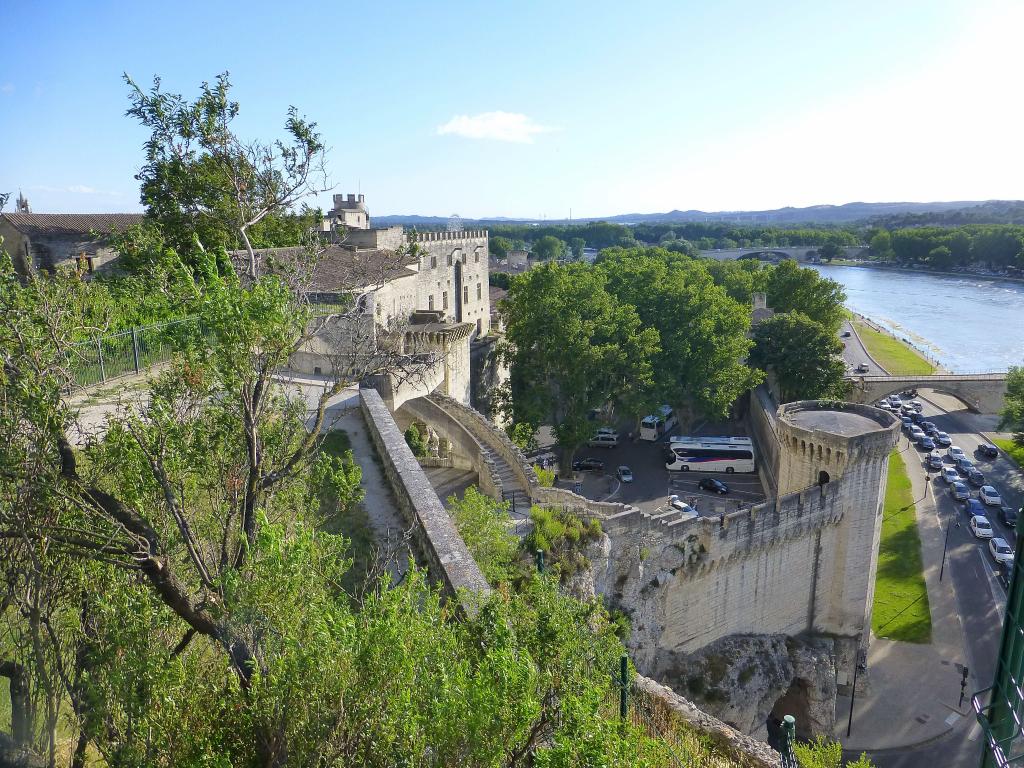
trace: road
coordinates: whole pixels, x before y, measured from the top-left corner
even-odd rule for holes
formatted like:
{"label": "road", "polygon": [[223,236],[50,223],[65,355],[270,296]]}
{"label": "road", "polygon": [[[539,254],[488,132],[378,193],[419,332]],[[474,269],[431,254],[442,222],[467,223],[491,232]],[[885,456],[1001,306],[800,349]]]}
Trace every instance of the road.
{"label": "road", "polygon": [[[968,527],[963,504],[952,499],[945,484],[931,472],[936,511],[944,529],[949,525],[948,547],[944,581],[953,583],[966,643],[965,654],[971,673],[968,694],[991,685],[994,675],[1007,593],[999,582],[985,541],[975,540]],[[918,394],[924,405],[923,413],[942,431],[949,433],[954,445],[961,447],[985,476],[985,482],[996,487],[1007,503],[1018,509],[1024,501],[1024,482],[1020,471],[1003,455],[992,461],[976,455],[976,448],[985,440],[978,429],[992,429],[993,420],[969,413],[959,401],[941,394],[924,391]],[[979,764],[981,749],[978,726],[965,720],[963,725],[931,743],[910,749],[871,754],[873,761],[881,768],[932,768],[939,765],[954,768],[974,768]],[[846,340],[846,359],[852,366],[865,361],[876,371],[856,335]],[[903,453],[909,472],[926,473],[923,451],[911,447]],[[1016,548],[1016,533],[1004,525],[994,509],[990,519],[996,533]],[[901,436],[901,447],[907,447],[907,439]]]}
{"label": "road", "polygon": [[[872,360],[860,338],[855,332],[850,321],[844,321],[840,330],[841,340],[844,346],[843,357],[849,369],[855,370],[857,365],[864,364],[868,366],[868,370],[861,375],[886,375],[886,371],[879,366]],[[851,335],[845,337],[847,333]]]}

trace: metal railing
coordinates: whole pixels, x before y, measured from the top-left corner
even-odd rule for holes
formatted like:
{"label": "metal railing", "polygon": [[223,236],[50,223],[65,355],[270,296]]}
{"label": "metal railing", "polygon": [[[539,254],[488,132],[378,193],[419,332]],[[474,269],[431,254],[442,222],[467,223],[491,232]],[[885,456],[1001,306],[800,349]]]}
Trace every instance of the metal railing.
{"label": "metal railing", "polygon": [[[192,316],[96,337],[91,340],[70,345],[68,365],[74,388],[83,388],[105,383],[125,376],[138,374],[154,365],[170,361],[176,351],[181,350],[186,341],[208,340],[211,334],[198,317]],[[318,301],[306,303],[314,317],[341,313],[351,309],[351,303]]]}

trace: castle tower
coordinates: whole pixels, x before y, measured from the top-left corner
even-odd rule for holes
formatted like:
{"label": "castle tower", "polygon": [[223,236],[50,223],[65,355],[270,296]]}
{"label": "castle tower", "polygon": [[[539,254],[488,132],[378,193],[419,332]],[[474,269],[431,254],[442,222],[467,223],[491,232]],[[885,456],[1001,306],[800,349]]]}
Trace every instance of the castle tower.
{"label": "castle tower", "polygon": [[347,229],[370,229],[370,217],[365,202],[365,195],[345,194],[333,194],[333,207],[325,219],[325,228],[332,230],[338,227],[343,227]]}
{"label": "castle tower", "polygon": [[838,525],[822,533],[830,539],[820,541],[818,549],[832,553],[830,557],[815,563],[814,593],[810,621],[815,631],[848,638],[852,664],[857,660],[854,651],[865,648],[868,640],[889,456],[898,439],[899,422],[891,413],[866,405],[818,401],[802,401],[782,405],[777,412],[780,444],[778,479],[780,497],[813,486],[823,486],[840,479],[842,518]]}

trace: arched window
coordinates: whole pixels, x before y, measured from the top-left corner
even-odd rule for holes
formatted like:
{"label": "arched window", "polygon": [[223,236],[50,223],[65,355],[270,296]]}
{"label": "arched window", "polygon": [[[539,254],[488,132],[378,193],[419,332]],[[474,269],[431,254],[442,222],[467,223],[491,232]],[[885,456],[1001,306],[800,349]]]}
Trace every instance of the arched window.
{"label": "arched window", "polygon": [[818,476],[818,482],[819,486],[823,486],[830,482],[830,478],[829,474],[825,471],[819,471]]}

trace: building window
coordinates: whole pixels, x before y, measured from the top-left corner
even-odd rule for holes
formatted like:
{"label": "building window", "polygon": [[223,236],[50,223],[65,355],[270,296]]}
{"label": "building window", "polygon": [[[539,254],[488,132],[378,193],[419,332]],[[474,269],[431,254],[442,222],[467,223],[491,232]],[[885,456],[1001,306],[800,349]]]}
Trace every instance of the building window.
{"label": "building window", "polygon": [[436,256],[431,255],[431,268],[433,269],[437,267],[437,261]]}
{"label": "building window", "polygon": [[462,256],[462,262],[464,265],[467,264],[468,255],[464,253]]}
{"label": "building window", "polygon": [[469,290],[468,286],[463,286],[463,301],[466,305],[469,303]]}
{"label": "building window", "polygon": [[482,321],[479,319],[476,320],[477,334],[478,336],[482,334]]}
{"label": "building window", "polygon": [[447,310],[448,308],[448,292],[445,290],[442,294],[442,309]]}
{"label": "building window", "polygon": [[453,255],[449,254],[447,258],[448,267],[453,265]]}
{"label": "building window", "polygon": [[477,283],[476,290],[477,295],[477,299],[478,301],[482,299],[482,285],[481,283]]}
{"label": "building window", "polygon": [[479,251],[476,251],[475,254],[475,263],[479,263],[480,259],[480,255]]}
{"label": "building window", "polygon": [[428,310],[434,310],[434,297],[432,294],[428,296]]}

